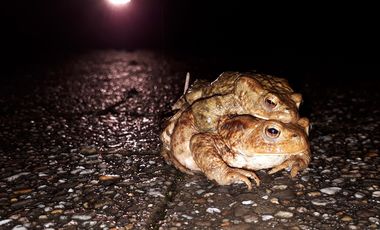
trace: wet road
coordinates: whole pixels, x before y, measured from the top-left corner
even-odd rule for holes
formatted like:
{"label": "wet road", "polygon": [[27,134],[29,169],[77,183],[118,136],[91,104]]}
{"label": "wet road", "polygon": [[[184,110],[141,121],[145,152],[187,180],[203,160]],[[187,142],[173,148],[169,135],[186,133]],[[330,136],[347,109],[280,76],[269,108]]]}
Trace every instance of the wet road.
{"label": "wet road", "polygon": [[247,192],[245,185],[219,186],[201,176],[187,176],[166,165],[159,153],[159,143],[158,135],[164,118],[168,114],[170,106],[182,92],[185,72],[193,70],[197,67],[155,53],[106,51],[79,55],[51,65],[18,71],[19,76],[2,79],[0,90],[0,171],[0,229],[205,229],[373,229],[380,229],[380,152],[380,116],[379,93],[374,91],[314,88],[306,81],[299,90],[306,98],[305,102],[313,127],[310,137],[313,158],[308,169],[294,179],[289,179],[287,172],[280,172],[274,175],[267,175],[265,171],[257,172],[263,183],[251,192]]}

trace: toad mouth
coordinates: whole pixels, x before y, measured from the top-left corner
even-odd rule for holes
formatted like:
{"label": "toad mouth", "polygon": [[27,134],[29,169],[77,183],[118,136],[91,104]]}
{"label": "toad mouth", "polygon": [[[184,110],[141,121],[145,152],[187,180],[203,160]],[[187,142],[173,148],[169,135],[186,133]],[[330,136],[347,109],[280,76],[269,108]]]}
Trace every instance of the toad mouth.
{"label": "toad mouth", "polygon": [[[306,150],[303,150],[295,152],[277,153],[260,153],[256,152],[249,156],[272,156],[289,155],[302,155],[308,153],[310,153],[310,150],[308,149],[304,149]],[[241,152],[239,153],[245,156],[249,157],[248,155]]]}
{"label": "toad mouth", "polygon": [[258,115],[254,115],[255,117],[265,120],[269,120],[269,118]]}

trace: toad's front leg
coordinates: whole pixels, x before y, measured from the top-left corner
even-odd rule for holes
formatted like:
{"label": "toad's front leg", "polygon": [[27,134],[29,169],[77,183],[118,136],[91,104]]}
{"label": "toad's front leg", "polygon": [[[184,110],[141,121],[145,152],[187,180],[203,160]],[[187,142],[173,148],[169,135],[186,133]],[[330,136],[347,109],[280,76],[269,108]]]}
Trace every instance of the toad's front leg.
{"label": "toad's front leg", "polygon": [[304,169],[307,168],[308,165],[310,161],[310,157],[311,157],[309,152],[308,152],[298,155],[291,156],[291,157],[281,164],[273,168],[269,171],[269,174],[272,174],[277,172],[283,169],[289,168],[291,169],[290,174],[291,177],[295,177],[299,171]]}
{"label": "toad's front leg", "polygon": [[205,133],[201,133],[203,134],[198,134],[192,137],[190,147],[192,154],[194,160],[198,166],[207,177],[207,178],[211,180],[215,180],[218,184],[223,185],[229,185],[236,182],[244,182],[247,186],[250,191],[253,187],[249,178],[253,179],[259,186],[260,181],[256,174],[252,171],[236,168],[232,168],[227,165],[220,156],[218,152],[218,149],[215,144],[215,139],[219,138],[218,136],[211,134]]}

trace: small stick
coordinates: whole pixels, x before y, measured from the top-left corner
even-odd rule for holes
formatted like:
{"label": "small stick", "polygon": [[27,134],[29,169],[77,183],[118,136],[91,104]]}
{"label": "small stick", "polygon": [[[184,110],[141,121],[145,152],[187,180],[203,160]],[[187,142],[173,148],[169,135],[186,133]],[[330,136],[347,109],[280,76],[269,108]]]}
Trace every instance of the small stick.
{"label": "small stick", "polygon": [[189,88],[190,74],[191,73],[187,72],[186,77],[185,85],[184,89],[184,93],[182,94],[186,94],[186,92],[188,89]]}

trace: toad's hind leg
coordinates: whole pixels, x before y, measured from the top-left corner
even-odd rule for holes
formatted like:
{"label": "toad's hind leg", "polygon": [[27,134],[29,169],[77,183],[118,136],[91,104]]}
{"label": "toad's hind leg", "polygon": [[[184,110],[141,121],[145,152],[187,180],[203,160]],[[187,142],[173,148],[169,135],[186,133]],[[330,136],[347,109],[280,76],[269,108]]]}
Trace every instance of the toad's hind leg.
{"label": "toad's hind leg", "polygon": [[247,186],[250,191],[253,187],[249,178],[253,179],[259,186],[260,180],[254,172],[247,170],[229,167],[222,159],[219,154],[215,141],[218,137],[212,134],[202,133],[203,134],[198,134],[192,137],[191,142],[191,149],[194,160],[198,166],[207,177],[207,178],[211,180],[215,180],[218,184],[223,185],[227,185],[231,184],[235,182],[244,182]]}
{"label": "toad's hind leg", "polygon": [[167,163],[169,164],[173,164],[176,168],[182,172],[187,174],[194,175],[194,173],[190,170],[188,169],[179,162],[178,161],[174,156],[173,158],[171,151],[168,149],[164,147],[162,147],[161,150],[161,154],[164,158]]}

